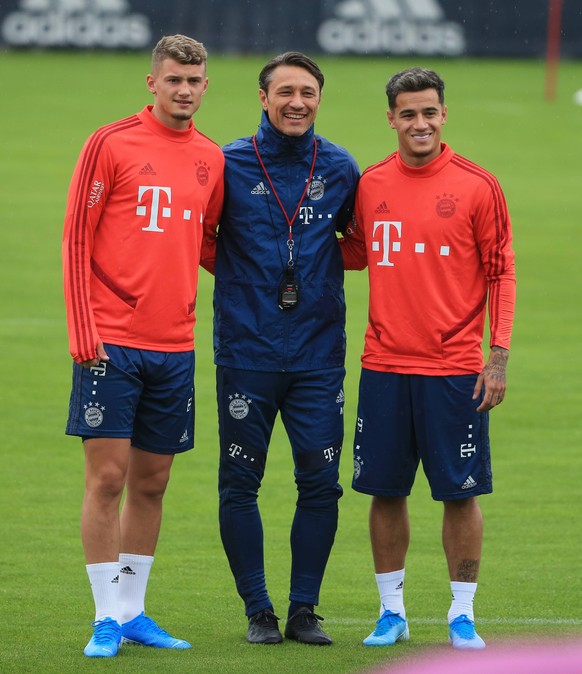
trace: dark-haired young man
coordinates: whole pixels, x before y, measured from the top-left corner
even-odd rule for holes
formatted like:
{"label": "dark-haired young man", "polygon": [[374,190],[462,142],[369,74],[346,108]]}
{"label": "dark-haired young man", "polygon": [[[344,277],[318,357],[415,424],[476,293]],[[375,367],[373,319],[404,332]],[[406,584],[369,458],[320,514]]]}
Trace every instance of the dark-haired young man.
{"label": "dark-haired young man", "polygon": [[[443,80],[432,70],[413,68],[394,74],[387,86],[389,124],[397,132],[398,150],[363,173],[358,189],[356,204],[356,232],[349,242],[363,245],[345,247],[346,268],[368,268],[370,284],[369,320],[362,363],[357,421],[354,444],[354,490],[372,495],[370,533],[381,607],[376,628],[363,642],[368,646],[386,646],[409,637],[403,597],[405,560],[410,537],[407,501],[421,460],[434,498],[444,503],[442,535],[453,597],[448,614],[449,638],[455,649],[480,649],[486,645],[475,631],[473,605],[481,555],[483,524],[477,496],[492,491],[487,412],[503,401],[515,300],[515,274],[510,220],[503,192],[495,176],[459,155],[441,141],[441,129],[447,118]],[[481,348],[487,305],[489,312],[491,353],[485,365]]]}
{"label": "dark-haired young man", "polygon": [[[314,610],[336,530],[341,492],[338,468],[343,438],[344,366],[346,344],[342,257],[336,232],[345,230],[351,220],[353,200],[360,171],[347,151],[313,132],[325,77],[315,62],[299,52],[287,52],[268,61],[259,76],[259,95],[263,113],[258,133],[225,146],[225,204],[218,231],[215,270],[215,352],[221,457],[219,473],[220,529],[224,546],[248,620],[247,641],[269,645],[283,641],[265,581],[262,524],[257,501],[275,418],[279,412],[292,447],[298,496],[291,534],[292,564],[286,638],[310,644],[328,645],[333,641],[322,629]],[[201,264],[214,271],[213,250]]]}
{"label": "dark-haired young man", "polygon": [[[111,657],[117,654],[121,639],[150,646],[179,649],[190,648],[189,642],[171,637],[144,613],[145,593],[162,519],[162,503],[174,455],[194,447],[194,372],[193,329],[200,252],[204,230],[213,232],[222,206],[224,157],[219,147],[195,129],[192,119],[207,89],[206,50],[202,44],[181,34],[162,38],[152,52],[152,70],[145,80],[155,102],[135,115],[100,128],[87,140],[77,163],[69,191],[63,241],[64,282],[70,350],[75,361],[67,433],[83,438],[85,457],[85,490],[82,513],[82,539],[95,606],[94,634],[84,650],[87,657]],[[120,518],[119,505],[125,488],[125,498]]]}

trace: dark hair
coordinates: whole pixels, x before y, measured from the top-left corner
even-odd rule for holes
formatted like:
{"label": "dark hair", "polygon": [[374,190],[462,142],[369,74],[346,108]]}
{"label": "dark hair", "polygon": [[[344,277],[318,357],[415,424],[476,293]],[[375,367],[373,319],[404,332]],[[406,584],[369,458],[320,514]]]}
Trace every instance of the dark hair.
{"label": "dark hair", "polygon": [[207,53],[203,44],[189,37],[179,34],[162,37],[153,49],[152,56],[152,70],[155,71],[165,59],[172,59],[184,65],[190,64],[195,65],[206,65],[207,59]]}
{"label": "dark hair", "polygon": [[269,85],[273,78],[273,73],[276,68],[280,66],[294,66],[303,68],[309,72],[317,81],[321,92],[324,85],[324,76],[317,63],[303,53],[299,52],[290,51],[279,55],[273,58],[264,66],[259,75],[259,88],[267,93]]}
{"label": "dark hair", "polygon": [[435,71],[429,69],[418,67],[414,67],[398,72],[391,77],[386,86],[386,94],[388,98],[389,109],[394,110],[396,106],[396,99],[399,93],[422,91],[428,89],[435,89],[438,95],[439,103],[444,106],[444,91],[445,85],[443,81]]}

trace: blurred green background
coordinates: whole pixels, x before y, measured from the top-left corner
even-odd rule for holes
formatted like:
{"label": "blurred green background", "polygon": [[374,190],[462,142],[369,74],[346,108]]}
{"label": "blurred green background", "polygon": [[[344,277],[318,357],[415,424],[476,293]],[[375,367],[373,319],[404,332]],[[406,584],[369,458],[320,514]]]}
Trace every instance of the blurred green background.
{"label": "blurred green background", "polygon": [[[192,651],[167,652],[128,646],[112,661],[90,661],[81,654],[90,632],[93,609],[79,535],[79,517],[83,488],[83,460],[80,440],[64,436],[71,376],[61,286],[60,247],[66,192],[76,158],[85,139],[97,127],[139,111],[151,99],[144,85],[150,55],[29,53],[0,53],[0,78],[4,93],[0,107],[0,401],[2,436],[0,442],[0,580],[0,672],[86,672],[113,668],[117,671],[214,672],[359,672],[380,662],[394,662],[429,648],[445,647],[450,590],[440,539],[441,505],[432,502],[421,472],[411,499],[412,542],[407,562],[406,600],[412,639],[391,649],[366,649],[360,645],[377,618],[378,604],[367,531],[368,497],[351,491],[351,451],[361,353],[367,314],[367,273],[347,273],[348,335],[344,450],[341,467],[345,494],[340,503],[340,524],[318,608],[335,643],[331,649],[315,649],[288,642],[274,650],[245,643],[246,620],[219,539],[217,519],[217,437],[212,335],[212,277],[202,271],[197,312],[196,449],[177,458],[165,502],[165,518],[149,587],[147,608],[169,631],[192,642]],[[433,67],[444,77],[449,114],[443,137],[457,151],[496,174],[505,192],[513,221],[518,281],[518,299],[506,401],[491,414],[494,494],[480,499],[485,516],[485,546],[476,609],[479,631],[491,647],[504,640],[579,635],[582,627],[582,598],[580,529],[582,492],[582,347],[581,282],[582,108],[573,102],[573,93],[582,88],[582,69],[578,62],[561,63],[556,100],[544,100],[544,64],[536,61],[511,61],[319,57],[326,79],[316,131],[351,150],[362,170],[396,149],[396,135],[387,125],[384,87],[389,75],[412,64]],[[199,129],[221,144],[254,132],[260,119],[256,77],[267,58],[209,57],[210,87],[195,121]],[[295,497],[290,450],[280,424],[276,427],[260,501],[264,519],[269,590],[281,617],[286,613],[290,561],[288,539]]]}

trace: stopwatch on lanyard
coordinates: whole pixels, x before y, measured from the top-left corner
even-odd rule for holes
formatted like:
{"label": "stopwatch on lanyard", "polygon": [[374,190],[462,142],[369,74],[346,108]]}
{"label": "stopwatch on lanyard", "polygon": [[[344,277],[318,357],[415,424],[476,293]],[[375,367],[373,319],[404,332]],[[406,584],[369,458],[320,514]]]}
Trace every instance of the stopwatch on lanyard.
{"label": "stopwatch on lanyard", "polygon": [[278,297],[278,305],[280,309],[287,310],[295,308],[299,301],[299,287],[295,278],[295,261],[293,255],[295,243],[293,237],[293,224],[296,219],[303,201],[307,193],[313,177],[314,170],[317,152],[317,143],[314,137],[314,146],[313,157],[309,176],[302,194],[292,218],[289,217],[279,197],[259,152],[256,137],[257,136],[253,136],[253,144],[261,167],[268,181],[272,191],[288,225],[288,238],[286,243],[289,253],[289,257],[285,266],[283,279],[279,286]]}

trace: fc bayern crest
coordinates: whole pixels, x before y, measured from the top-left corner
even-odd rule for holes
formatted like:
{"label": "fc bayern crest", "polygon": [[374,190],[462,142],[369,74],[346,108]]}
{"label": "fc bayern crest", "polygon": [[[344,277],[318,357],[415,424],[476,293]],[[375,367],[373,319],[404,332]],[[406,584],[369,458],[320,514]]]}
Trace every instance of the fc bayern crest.
{"label": "fc bayern crest", "polygon": [[322,178],[322,176],[317,176],[317,178],[312,179],[309,185],[308,192],[308,196],[310,200],[315,201],[320,200],[324,196],[325,190],[325,184],[327,180]]}
{"label": "fc bayern crest", "polygon": [[97,406],[89,406],[86,410],[84,415],[85,421],[89,427],[94,428],[98,427],[103,423],[104,417],[102,410]]}
{"label": "fc bayern crest", "polygon": [[196,175],[198,181],[201,186],[206,186],[209,181],[209,176],[208,165],[204,162],[197,162]]}
{"label": "fc bayern crest", "polygon": [[436,212],[439,217],[444,218],[448,218],[452,217],[455,213],[457,208],[456,204],[459,200],[452,194],[444,194],[437,197]]}
{"label": "fc bayern crest", "polygon": [[244,394],[235,393],[235,394],[229,396],[230,401],[228,409],[230,414],[233,418],[238,420],[243,419],[248,415],[250,407],[249,406],[253,401]]}
{"label": "fc bayern crest", "polygon": [[[354,455],[354,479],[356,480],[360,477],[362,469],[364,462],[360,455]],[[356,450],[360,450],[360,445],[356,445]]]}

